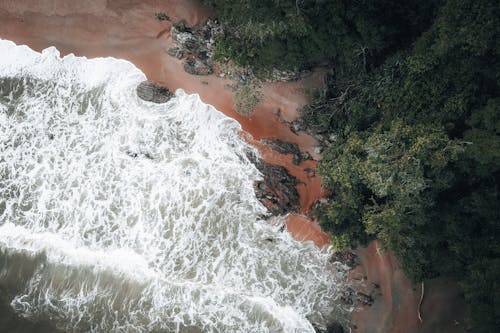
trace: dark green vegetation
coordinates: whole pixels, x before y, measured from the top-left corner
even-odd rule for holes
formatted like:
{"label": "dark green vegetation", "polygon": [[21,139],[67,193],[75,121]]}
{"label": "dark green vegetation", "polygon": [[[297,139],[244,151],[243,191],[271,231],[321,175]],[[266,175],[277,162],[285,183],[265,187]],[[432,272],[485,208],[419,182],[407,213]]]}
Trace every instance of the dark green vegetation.
{"label": "dark green vegetation", "polygon": [[401,45],[406,45],[428,25],[435,7],[432,1],[409,0],[404,2],[392,0],[369,1],[305,0],[205,0],[205,2],[215,7],[222,22],[226,28],[225,35],[217,42],[217,56],[222,57],[229,57],[241,65],[251,65],[255,68],[302,69],[325,61],[350,62],[357,58],[359,64],[367,68],[381,61],[385,55]]}
{"label": "dark green vegetation", "polygon": [[311,131],[337,139],[325,152],[319,168],[326,185],[334,193],[331,201],[320,210],[319,219],[325,229],[332,232],[336,247],[355,246],[376,238],[395,252],[408,276],[415,281],[445,275],[460,282],[470,309],[470,325],[480,332],[493,332],[500,327],[500,207],[499,195],[500,173],[500,4],[498,0],[382,1],[210,0],[218,12],[227,34],[217,45],[218,56],[231,58],[240,64],[260,68],[300,69],[327,62],[336,72],[328,81],[326,90],[316,95],[311,105],[304,110],[304,120]]}

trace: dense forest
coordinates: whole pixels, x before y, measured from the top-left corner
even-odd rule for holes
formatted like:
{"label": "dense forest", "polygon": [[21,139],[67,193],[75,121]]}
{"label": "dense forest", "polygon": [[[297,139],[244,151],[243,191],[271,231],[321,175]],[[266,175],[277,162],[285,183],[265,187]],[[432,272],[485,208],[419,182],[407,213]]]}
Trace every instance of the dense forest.
{"label": "dense forest", "polygon": [[462,286],[469,309],[469,325],[479,332],[495,332],[500,326],[500,206],[499,195],[500,173],[500,2],[496,0],[382,0],[378,1],[318,0],[209,0],[224,27],[224,36],[217,41],[216,57],[231,59],[243,66],[249,66],[258,71],[271,68],[300,70],[319,65],[332,67],[334,74],[329,77],[325,89],[316,93],[311,103],[303,112],[303,120],[310,131],[334,138],[335,142],[325,150],[319,168],[326,187],[332,190],[332,199],[317,212],[323,228],[334,235],[332,241],[337,248],[354,247],[376,238],[395,252],[408,276],[415,282],[442,275],[455,279]]}

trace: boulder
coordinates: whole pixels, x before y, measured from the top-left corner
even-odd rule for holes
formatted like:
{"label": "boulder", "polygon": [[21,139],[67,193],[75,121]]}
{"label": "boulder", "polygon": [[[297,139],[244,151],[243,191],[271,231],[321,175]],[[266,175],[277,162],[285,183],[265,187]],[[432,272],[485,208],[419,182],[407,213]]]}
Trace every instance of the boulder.
{"label": "boulder", "polygon": [[326,328],[321,326],[314,323],[312,324],[314,329],[316,333],[344,333],[344,331],[343,327],[340,323],[336,322],[331,322],[333,323],[328,324]]}
{"label": "boulder", "polygon": [[172,28],[172,35],[175,42],[175,46],[179,48],[188,52],[195,53],[201,46],[201,41],[191,33],[189,32],[180,32],[178,31],[174,28]]}
{"label": "boulder", "polygon": [[256,161],[253,157],[252,160],[263,176],[263,181],[257,181],[254,185],[254,189],[257,197],[269,211],[273,215],[283,215],[292,212],[296,212],[300,211],[300,200],[298,192],[296,188],[298,181],[294,176],[290,175],[286,168],[279,166],[265,163],[261,160]]}
{"label": "boulder", "polygon": [[167,88],[156,85],[149,81],[143,81],[137,86],[136,90],[138,97],[145,101],[157,103],[166,103],[172,98],[174,94],[170,92]]}
{"label": "boulder", "polygon": [[186,52],[178,47],[172,47],[174,48],[170,48],[167,50],[167,54],[170,54],[168,55],[178,58],[176,59],[181,59],[184,57],[185,53]]}
{"label": "boulder", "polygon": [[179,59],[187,58],[183,69],[188,73],[194,75],[208,75],[213,73],[211,59],[213,52],[216,35],[220,34],[222,30],[217,22],[209,19],[204,26],[196,29],[192,29],[182,24],[172,27],[171,31],[173,42],[173,47],[167,50],[168,54]]}

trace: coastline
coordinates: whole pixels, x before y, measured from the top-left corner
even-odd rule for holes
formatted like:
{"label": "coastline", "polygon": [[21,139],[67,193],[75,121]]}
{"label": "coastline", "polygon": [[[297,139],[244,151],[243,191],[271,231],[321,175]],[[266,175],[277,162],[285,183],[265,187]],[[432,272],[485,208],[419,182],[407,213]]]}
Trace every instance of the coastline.
{"label": "coastline", "polygon": [[[266,83],[263,92],[263,98],[249,119],[237,113],[233,107],[233,92],[225,87],[233,82],[213,74],[208,76],[194,76],[184,71],[182,61],[165,53],[171,44],[170,30],[172,23],[168,21],[157,21],[152,13],[165,12],[175,21],[185,20],[189,26],[195,26],[204,22],[211,13],[195,1],[173,1],[162,3],[150,0],[134,5],[124,1],[122,6],[106,7],[106,1],[99,1],[91,8],[75,4],[75,9],[61,0],[51,1],[52,6],[44,5],[26,10],[23,5],[13,1],[1,0],[0,8],[11,8],[10,12],[0,9],[0,18],[4,23],[0,31],[0,38],[8,39],[18,44],[25,44],[38,52],[50,46],[54,46],[60,51],[62,56],[72,53],[90,58],[95,57],[113,57],[128,60],[144,72],[149,80],[173,91],[181,87],[187,93],[197,93],[204,102],[212,105],[217,109],[240,123],[244,132],[251,134],[243,137],[258,149],[262,158],[266,163],[283,166],[300,181],[297,187],[300,197],[301,214],[305,214],[313,203],[323,196],[320,177],[310,177],[306,169],[315,169],[319,156],[314,149],[318,144],[317,140],[303,132],[293,133],[287,123],[299,117],[298,110],[308,102],[303,92],[305,88],[310,88],[321,85],[323,72],[317,71],[300,82],[278,83]],[[274,151],[258,141],[265,138],[274,138],[282,141],[296,143],[302,151],[307,152],[317,161],[303,161],[298,167],[292,163],[292,157]],[[318,247],[329,246],[328,237],[317,227],[312,227],[314,231],[292,233],[297,239],[313,241]],[[278,109],[282,110],[280,120],[273,116],[273,112]],[[312,221],[300,218],[309,225],[314,225]]]}
{"label": "coastline", "polygon": [[[329,238],[316,223],[306,218],[305,215],[313,203],[324,195],[319,177],[311,177],[305,169],[315,169],[320,156],[313,149],[320,144],[311,136],[302,132],[295,134],[287,124],[299,116],[298,111],[307,101],[304,89],[321,86],[323,73],[319,70],[299,82],[277,83],[265,83],[263,99],[251,117],[246,118],[233,110],[233,93],[225,87],[233,81],[215,75],[205,76],[193,76],[184,71],[182,61],[170,56],[166,52],[171,42],[170,22],[155,20],[153,12],[166,12],[175,22],[184,19],[191,27],[200,24],[211,14],[210,10],[193,1],[176,0],[163,3],[150,0],[139,2],[116,1],[112,8],[108,7],[105,1],[97,1],[90,7],[80,4],[68,4],[64,0],[42,1],[38,7],[23,8],[23,4],[13,1],[0,0],[0,8],[11,8],[10,12],[0,9],[0,18],[4,23],[0,29],[0,38],[8,39],[20,44],[25,44],[38,51],[50,46],[56,46],[63,55],[73,53],[79,56],[94,57],[112,56],[129,60],[145,73],[149,80],[164,86],[173,91],[180,87],[188,93],[198,93],[201,99],[240,123],[244,132],[249,133],[251,137],[243,134],[246,140],[257,148],[266,163],[283,166],[300,181],[297,187],[300,198],[300,214],[291,215],[288,221],[288,230],[297,240],[312,241],[318,247],[329,246]],[[359,332],[430,332],[434,329],[445,330],[440,322],[433,323],[432,318],[439,318],[439,304],[444,305],[459,298],[456,291],[452,300],[445,298],[429,304],[428,300],[445,294],[451,287],[442,282],[431,281],[422,306],[425,326],[417,319],[417,309],[421,294],[419,289],[412,286],[399,269],[391,252],[380,253],[378,243],[374,242],[368,248],[356,250],[362,266],[351,274],[359,274],[366,284],[378,284],[382,295],[379,301],[352,316]],[[293,155],[279,153],[258,140],[271,138],[298,144],[301,151],[309,153],[314,159],[303,161],[298,165],[293,165]],[[279,118],[275,116],[277,109],[281,110]],[[446,326],[446,331],[452,332],[453,327]],[[433,285],[438,291],[431,295]]]}

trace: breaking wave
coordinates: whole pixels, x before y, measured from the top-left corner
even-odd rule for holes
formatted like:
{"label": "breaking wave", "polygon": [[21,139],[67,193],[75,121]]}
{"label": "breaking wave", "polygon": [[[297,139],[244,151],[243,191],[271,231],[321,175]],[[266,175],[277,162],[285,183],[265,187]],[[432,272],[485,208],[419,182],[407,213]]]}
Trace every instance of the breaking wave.
{"label": "breaking wave", "polygon": [[298,242],[260,218],[266,211],[254,194],[253,182],[261,176],[246,155],[257,153],[240,138],[240,124],[200,101],[198,95],[188,95],[180,89],[169,103],[159,105],[142,101],[136,96],[135,88],[146,76],[129,62],[110,58],[88,59],[71,55],[62,57],[53,46],[40,53],[0,39],[0,291],[15,313],[32,321],[46,320],[59,329],[76,332],[315,332],[309,320],[322,323],[333,318],[340,321],[343,313],[338,299],[345,287],[346,273],[340,265],[329,261],[330,250],[320,251],[311,244]]}

